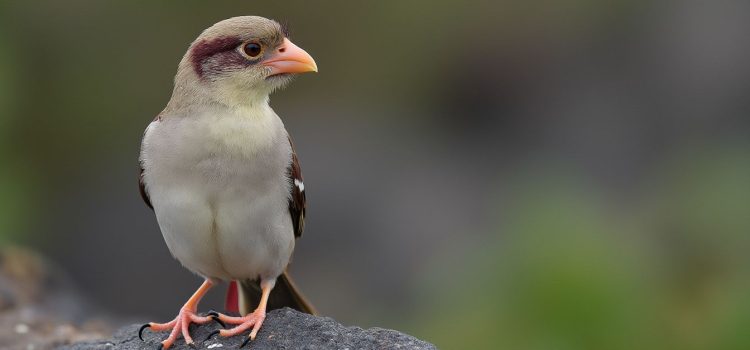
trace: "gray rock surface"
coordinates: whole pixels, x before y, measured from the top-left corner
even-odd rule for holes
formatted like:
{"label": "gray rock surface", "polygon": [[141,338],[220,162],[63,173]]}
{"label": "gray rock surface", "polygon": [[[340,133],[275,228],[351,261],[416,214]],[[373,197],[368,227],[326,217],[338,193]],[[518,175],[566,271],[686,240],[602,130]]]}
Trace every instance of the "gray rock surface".
{"label": "gray rock surface", "polygon": [[[244,347],[244,349],[407,349],[437,349],[433,345],[397,331],[377,328],[364,329],[357,327],[346,327],[329,318],[312,316],[286,308],[272,311],[268,315],[256,339]],[[145,341],[139,340],[137,332],[140,325],[132,325],[119,329],[110,340],[78,343],[59,348],[67,350],[118,350],[157,349],[159,342],[166,337],[166,333],[143,332]],[[216,323],[197,326],[191,324],[191,334],[196,342],[194,347],[187,346],[180,337],[171,349],[179,350],[212,349],[237,349],[244,340],[247,334],[229,338],[213,337],[205,342],[199,343],[209,334],[220,327]]]}

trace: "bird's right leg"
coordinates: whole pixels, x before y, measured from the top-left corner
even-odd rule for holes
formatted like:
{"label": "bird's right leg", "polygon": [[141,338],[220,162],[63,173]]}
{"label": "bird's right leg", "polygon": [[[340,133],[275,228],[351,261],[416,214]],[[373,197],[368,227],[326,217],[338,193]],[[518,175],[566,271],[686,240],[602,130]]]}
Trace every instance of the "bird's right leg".
{"label": "bird's right leg", "polygon": [[248,342],[255,339],[266,317],[267,304],[271,292],[277,280],[275,279],[263,279],[260,284],[262,292],[259,304],[253,312],[247,315],[239,317],[228,316],[222,314],[218,314],[219,320],[228,323],[238,325],[230,329],[224,329],[215,331],[208,336],[206,340],[217,334],[223,337],[229,337],[237,335],[248,329],[251,329],[249,336],[240,346],[240,348],[244,347]]}
{"label": "bird's right leg", "polygon": [[212,321],[221,322],[216,314],[205,316],[199,316],[196,314],[198,304],[209,289],[213,286],[213,282],[207,279],[191,297],[181,309],[177,317],[171,321],[166,323],[148,323],[143,325],[139,331],[139,336],[143,341],[142,334],[143,330],[148,328],[154,331],[163,331],[172,330],[167,339],[161,342],[159,349],[168,349],[175,341],[181,333],[187,344],[193,344],[193,340],[189,334],[188,330],[190,323],[203,324]]}

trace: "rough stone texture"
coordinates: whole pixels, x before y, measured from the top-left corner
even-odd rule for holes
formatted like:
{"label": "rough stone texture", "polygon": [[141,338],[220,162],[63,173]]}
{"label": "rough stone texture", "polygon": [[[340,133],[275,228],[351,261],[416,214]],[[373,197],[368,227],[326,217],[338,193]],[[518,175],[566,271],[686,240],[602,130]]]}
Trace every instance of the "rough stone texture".
{"label": "rough stone texture", "polygon": [[[400,349],[436,349],[433,345],[397,331],[377,328],[365,329],[357,327],[346,327],[327,317],[317,317],[287,309],[273,310],[269,313],[257,338],[248,344],[244,349]],[[140,340],[137,334],[139,325],[131,325],[118,330],[111,340],[79,343],[59,348],[67,350],[118,350],[157,349],[160,341],[167,337],[166,333],[144,332],[145,342]],[[196,342],[194,347],[187,346],[180,337],[171,349],[179,350],[212,349],[237,349],[244,340],[247,334],[229,338],[214,337],[202,343],[199,342],[219,327],[216,323],[199,326],[191,325],[191,334]]]}

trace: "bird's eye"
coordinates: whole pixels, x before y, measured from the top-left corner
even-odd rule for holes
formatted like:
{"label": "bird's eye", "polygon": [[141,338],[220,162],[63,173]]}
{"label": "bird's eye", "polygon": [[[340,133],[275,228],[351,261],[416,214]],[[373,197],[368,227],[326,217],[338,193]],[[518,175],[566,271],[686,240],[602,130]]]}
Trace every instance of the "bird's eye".
{"label": "bird's eye", "polygon": [[254,42],[250,42],[243,45],[242,49],[245,54],[249,57],[254,58],[261,54],[262,50],[262,48],[260,44]]}

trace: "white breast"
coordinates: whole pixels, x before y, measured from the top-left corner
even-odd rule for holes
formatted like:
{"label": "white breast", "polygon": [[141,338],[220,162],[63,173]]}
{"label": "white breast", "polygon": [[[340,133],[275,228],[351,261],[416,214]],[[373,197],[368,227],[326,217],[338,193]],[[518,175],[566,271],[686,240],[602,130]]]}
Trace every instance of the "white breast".
{"label": "white breast", "polygon": [[286,174],[291,158],[291,148],[282,122],[269,107],[250,110],[232,110],[222,109],[195,111],[189,116],[164,116],[150,125],[145,133],[141,156],[144,168],[144,180],[162,232],[171,253],[187,268],[206,277],[226,280],[243,278],[274,277],[281,273],[287,264],[294,245],[293,228],[288,210],[289,184]]}

